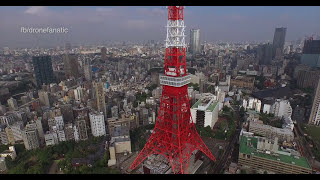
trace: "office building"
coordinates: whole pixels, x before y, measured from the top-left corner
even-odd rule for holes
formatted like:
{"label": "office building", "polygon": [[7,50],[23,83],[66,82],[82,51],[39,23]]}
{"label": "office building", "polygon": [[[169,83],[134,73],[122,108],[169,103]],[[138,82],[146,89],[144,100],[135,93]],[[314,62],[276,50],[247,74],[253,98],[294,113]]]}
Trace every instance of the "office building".
{"label": "office building", "polygon": [[196,54],[200,53],[200,29],[191,29],[190,32],[190,51],[192,54]]}
{"label": "office building", "polygon": [[311,112],[309,119],[309,124],[311,124],[315,125],[320,126],[320,79],[319,77],[317,88],[315,90],[314,94],[312,107]]}
{"label": "office building", "polygon": [[320,70],[301,70],[298,72],[297,79],[297,86],[300,88],[311,88],[315,89],[317,87],[318,81],[320,77]]}
{"label": "office building", "polygon": [[320,40],[315,40],[309,39],[311,40],[306,40],[304,43],[304,45],[301,58],[301,63],[310,67],[320,67]]}
{"label": "office building", "polygon": [[55,145],[59,143],[57,133],[52,131],[50,132],[51,131],[46,131],[48,132],[44,135],[45,141],[46,146]]}
{"label": "office building", "polygon": [[273,41],[273,45],[272,43],[273,49],[273,58],[276,57],[281,57],[283,53],[285,41],[286,31],[287,28],[282,27],[280,28],[276,28],[275,31]]}
{"label": "office building", "polygon": [[68,79],[72,77],[77,78],[79,77],[78,65],[77,56],[74,54],[68,54],[68,53],[64,55],[64,69],[66,78]]}
{"label": "office building", "polygon": [[272,46],[273,48],[272,44],[268,44],[270,43],[267,44],[259,45],[257,51],[257,58],[260,65],[270,65],[272,61],[272,49],[273,51]]}
{"label": "office building", "polygon": [[41,88],[43,84],[49,85],[50,83],[54,83],[55,81],[55,79],[53,73],[51,58],[50,56],[33,56],[32,61],[33,63],[35,76],[38,88]]}

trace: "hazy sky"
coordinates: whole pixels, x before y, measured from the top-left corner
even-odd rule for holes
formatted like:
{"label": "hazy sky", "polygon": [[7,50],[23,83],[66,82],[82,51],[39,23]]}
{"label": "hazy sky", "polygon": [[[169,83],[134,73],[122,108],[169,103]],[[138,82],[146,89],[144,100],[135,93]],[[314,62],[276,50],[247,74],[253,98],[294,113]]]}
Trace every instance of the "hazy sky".
{"label": "hazy sky", "polygon": [[[130,7],[102,7],[104,6],[78,7],[45,7],[37,6],[35,7],[0,7],[0,47],[27,47],[64,45],[67,40],[73,44],[88,44],[103,43],[109,41],[147,41],[149,40],[164,41],[166,33],[167,8],[158,6],[156,7],[147,6],[143,7],[134,6]],[[286,41],[295,40],[306,35],[316,34],[320,35],[320,7],[296,6],[292,7],[280,6],[251,6],[227,7],[221,6],[215,7],[211,6],[207,7],[201,6],[186,6],[184,12],[187,40],[189,42],[189,30],[192,28],[200,28],[200,41],[214,41],[218,40],[227,41],[272,41],[275,27],[287,27]],[[69,29],[68,34],[25,34],[21,33],[21,27],[65,27]]]}

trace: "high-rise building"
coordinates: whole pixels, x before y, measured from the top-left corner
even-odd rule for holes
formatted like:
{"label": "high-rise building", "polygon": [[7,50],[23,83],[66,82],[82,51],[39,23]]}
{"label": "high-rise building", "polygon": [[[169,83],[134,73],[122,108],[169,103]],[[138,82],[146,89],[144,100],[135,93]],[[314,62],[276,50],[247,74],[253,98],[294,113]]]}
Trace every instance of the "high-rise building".
{"label": "high-rise building", "polygon": [[53,73],[51,58],[50,56],[35,56],[32,58],[32,62],[33,62],[35,76],[38,88],[41,88],[42,85],[45,84],[47,85],[55,82],[55,79]]}
{"label": "high-rise building", "polygon": [[106,135],[106,129],[105,125],[104,116],[102,112],[98,113],[90,112],[92,113],[89,113],[90,122],[92,135],[95,137],[102,136]]}
{"label": "high-rise building", "polygon": [[297,83],[298,87],[303,88],[314,88],[314,90],[317,86],[320,73],[320,71],[318,70],[300,70],[298,73],[297,79]]}
{"label": "high-rise building", "polygon": [[93,82],[93,86],[95,90],[95,94],[97,106],[97,111],[102,112],[105,118],[107,114],[106,109],[105,97],[104,90],[104,83],[102,82]]}
{"label": "high-rise building", "polygon": [[64,56],[64,69],[66,78],[72,78],[70,77],[78,78],[79,76],[78,65],[77,56],[74,54],[70,54],[66,53]]}
{"label": "high-rise building", "polygon": [[107,48],[103,47],[101,49],[101,58],[102,60],[106,60],[106,49]]}
{"label": "high-rise building", "polygon": [[270,43],[266,44],[260,45],[259,46],[257,50],[257,58],[258,60],[260,65],[270,65],[272,60],[272,44],[268,44]]}
{"label": "high-rise building", "polygon": [[315,125],[320,126],[320,76],[318,76],[318,84],[314,94],[315,94],[313,99],[313,103],[311,113],[309,119],[309,124],[311,124]]}
{"label": "high-rise building", "polygon": [[92,69],[91,62],[89,58],[86,58],[84,61],[84,72],[85,78],[87,81],[91,81],[92,77]]}
{"label": "high-rise building", "polygon": [[28,150],[39,148],[40,145],[39,140],[40,142],[39,135],[37,129],[37,125],[33,122],[29,123],[28,123],[25,128],[22,132],[22,135],[25,147]]}
{"label": "high-rise building", "polygon": [[280,28],[276,28],[275,31],[273,40],[273,44],[272,45],[273,49],[272,51],[273,57],[280,57],[283,53],[284,46],[285,42],[286,30],[286,28],[282,27]]}
{"label": "high-rise building", "polygon": [[301,58],[301,63],[306,65],[310,67],[320,67],[320,40],[313,40],[309,39],[311,40],[306,40],[304,43],[304,45]]}
{"label": "high-rise building", "polygon": [[191,29],[190,32],[190,51],[192,54],[196,54],[200,53],[200,29]]}

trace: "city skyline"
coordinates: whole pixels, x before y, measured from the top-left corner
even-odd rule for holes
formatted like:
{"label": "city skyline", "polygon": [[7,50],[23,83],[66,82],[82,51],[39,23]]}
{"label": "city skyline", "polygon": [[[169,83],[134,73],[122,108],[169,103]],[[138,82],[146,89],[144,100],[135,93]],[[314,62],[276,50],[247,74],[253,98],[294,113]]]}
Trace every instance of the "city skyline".
{"label": "city skyline", "polygon": [[[33,7],[0,7],[1,25],[0,32],[3,36],[0,43],[0,47],[43,47],[63,45],[67,42],[77,45],[96,44],[104,44],[111,41],[129,41],[138,42],[152,40],[164,42],[165,32],[166,34],[164,25],[167,19],[165,6],[147,7],[93,7],[56,7],[52,6],[48,7],[37,6]],[[191,6],[186,6],[187,10],[185,14],[186,20],[186,42],[189,42],[190,29],[201,29],[200,42],[209,41],[267,41],[272,42],[274,29],[278,27],[287,27],[287,32],[286,41],[291,41],[304,36],[319,35],[320,25],[315,21],[320,18],[320,7],[291,7],[281,6],[236,7],[232,6],[228,7],[221,6],[217,7]],[[65,34],[25,34],[20,32],[21,27],[32,27],[36,28],[43,27],[65,27],[69,29],[69,32]]]}

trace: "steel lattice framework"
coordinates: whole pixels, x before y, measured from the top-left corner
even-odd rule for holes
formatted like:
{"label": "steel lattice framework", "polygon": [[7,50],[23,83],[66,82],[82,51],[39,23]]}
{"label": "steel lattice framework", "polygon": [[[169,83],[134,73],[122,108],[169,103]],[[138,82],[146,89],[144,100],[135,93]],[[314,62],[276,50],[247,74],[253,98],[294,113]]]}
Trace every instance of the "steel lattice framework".
{"label": "steel lattice framework", "polygon": [[189,160],[194,150],[199,150],[206,154],[211,160],[215,161],[215,158],[203,142],[196,130],[195,126],[191,118],[189,99],[187,88],[190,81],[190,77],[186,71],[185,40],[183,14],[183,6],[169,6],[168,9],[167,35],[166,42],[165,61],[164,74],[160,76],[160,82],[163,86],[159,112],[154,130],[146,144],[133,163],[129,168],[134,169],[147,158],[150,154],[157,154],[165,156],[170,164],[174,173],[188,173],[189,165]]}

